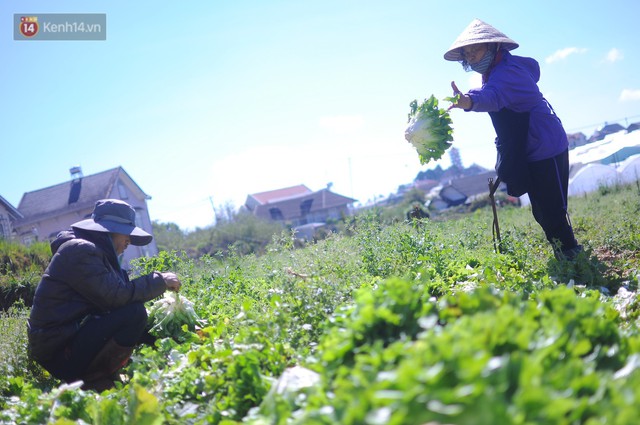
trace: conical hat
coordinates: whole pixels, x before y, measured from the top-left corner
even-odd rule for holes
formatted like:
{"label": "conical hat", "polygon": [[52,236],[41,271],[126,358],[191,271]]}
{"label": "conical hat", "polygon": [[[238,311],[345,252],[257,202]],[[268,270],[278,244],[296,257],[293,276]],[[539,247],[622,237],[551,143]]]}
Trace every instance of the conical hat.
{"label": "conical hat", "polygon": [[495,28],[479,19],[474,19],[469,25],[458,37],[449,49],[444,55],[444,59],[451,61],[459,61],[463,60],[461,53],[461,47],[483,43],[500,43],[503,49],[512,50],[520,46],[517,43]]}

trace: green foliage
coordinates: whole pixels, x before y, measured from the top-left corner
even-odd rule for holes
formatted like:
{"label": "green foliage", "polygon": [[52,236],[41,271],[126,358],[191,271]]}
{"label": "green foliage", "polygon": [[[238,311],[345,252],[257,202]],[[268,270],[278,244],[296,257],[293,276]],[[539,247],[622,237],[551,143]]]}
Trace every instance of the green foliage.
{"label": "green foliage", "polygon": [[[24,307],[0,317],[3,336],[0,346],[0,423],[195,424],[446,424],[628,424],[636,422],[640,388],[638,265],[637,188],[620,187],[606,193],[571,200],[571,219],[585,251],[575,263],[557,261],[528,209],[499,208],[503,250],[497,254],[493,247],[490,209],[481,205],[471,213],[439,215],[416,227],[402,220],[392,223],[380,208],[352,218],[344,233],[331,233],[326,239],[300,247],[289,232],[272,233],[261,254],[248,254],[236,244],[223,251],[192,258],[186,250],[163,250],[158,256],[135,261],[134,276],[155,270],[176,272],[183,284],[180,294],[193,301],[193,309],[207,324],[200,329],[183,333],[181,338],[159,338],[153,346],[137,347],[130,364],[122,371],[126,379],[113,390],[97,394],[55,381],[27,359]],[[297,365],[315,371],[321,379],[293,397],[283,396],[274,385],[284,371]]]}
{"label": "green foliage", "polygon": [[[0,376],[8,376],[19,377],[39,381],[46,385],[49,384],[48,374],[31,359],[29,355],[26,323],[29,311],[24,305],[19,302],[16,303],[6,311],[0,311],[0,343]],[[0,383],[0,389],[3,387]]]}
{"label": "green foliage", "polygon": [[432,308],[428,301],[431,296],[422,286],[411,281],[392,278],[383,283],[364,287],[355,294],[354,303],[346,306],[334,314],[330,330],[320,345],[321,361],[320,371],[328,376],[338,373],[348,373],[353,368],[356,355],[378,347],[383,348],[399,340],[414,339],[421,329],[418,323],[420,318],[429,315]]}
{"label": "green foliage", "polygon": [[132,275],[142,275],[154,272],[154,271],[163,272],[180,270],[184,274],[189,274],[188,271],[193,269],[193,262],[188,258],[184,252],[169,251],[160,251],[159,254],[154,257],[140,257],[131,261],[131,271]]}
{"label": "green foliage", "polygon": [[196,258],[206,255],[226,254],[232,251],[244,255],[254,253],[259,254],[264,252],[265,248],[270,242],[273,236],[282,232],[283,228],[281,224],[260,219],[251,214],[244,212],[237,212],[218,221],[215,225],[204,228],[198,228],[190,232],[184,232],[176,225],[172,223],[152,223],[159,250],[184,252],[191,258]]}
{"label": "green foliage", "polygon": [[154,238],[159,251],[179,251],[185,249],[186,237],[186,233],[180,229],[178,225],[174,223],[164,223],[156,221],[152,221],[152,226]]}
{"label": "green foliage", "polygon": [[580,297],[566,287],[541,291],[534,296],[522,293],[485,288],[469,293],[450,294],[438,300],[425,301],[425,289],[410,283],[391,279],[372,291],[357,297],[355,306],[321,342],[322,360],[316,369],[324,376],[322,388],[310,398],[302,415],[298,412],[295,424],[340,424],[378,423],[393,424],[451,423],[460,424],[496,423],[505,424],[528,423],[562,424],[585,423],[630,423],[616,421],[620,411],[630,420],[636,402],[628,391],[638,394],[634,387],[640,377],[636,351],[640,340],[637,334],[625,334],[618,328],[618,313],[599,301],[596,293]]}
{"label": "green foliage", "polygon": [[51,251],[48,242],[41,242],[33,243],[28,247],[18,243],[9,241],[4,239],[0,239],[0,274],[5,275],[11,272],[16,273],[38,267],[45,268],[51,258]]}
{"label": "green foliage", "polygon": [[18,243],[0,239],[0,310],[6,310],[19,300],[30,307],[35,289],[51,257],[51,251],[48,243],[41,242],[35,243],[28,247]]}

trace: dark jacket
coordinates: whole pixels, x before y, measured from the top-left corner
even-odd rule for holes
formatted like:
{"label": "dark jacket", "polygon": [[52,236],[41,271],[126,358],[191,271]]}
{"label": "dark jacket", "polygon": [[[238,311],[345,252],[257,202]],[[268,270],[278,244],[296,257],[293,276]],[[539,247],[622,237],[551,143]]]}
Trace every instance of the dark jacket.
{"label": "dark jacket", "polygon": [[63,349],[76,333],[83,319],[89,315],[104,313],[133,302],[146,302],[159,296],[167,289],[162,276],[156,272],[131,280],[120,267],[114,247],[107,233],[77,230],[61,232],[51,244],[53,257],[36,289],[29,320],[29,342],[32,356],[39,361],[46,361],[59,350]]}
{"label": "dark jacket", "polygon": [[530,115],[530,112],[515,112],[509,109],[504,108],[499,111],[489,113],[497,135],[496,142],[497,155],[496,168],[497,175],[506,185],[508,195],[519,197],[528,192],[531,186],[530,174],[526,154],[526,146]]}

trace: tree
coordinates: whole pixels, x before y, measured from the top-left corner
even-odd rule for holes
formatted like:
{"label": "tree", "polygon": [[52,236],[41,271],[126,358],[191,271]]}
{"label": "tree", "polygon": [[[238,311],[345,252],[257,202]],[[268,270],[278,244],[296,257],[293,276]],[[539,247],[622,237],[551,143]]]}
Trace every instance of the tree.
{"label": "tree", "polygon": [[452,147],[449,152],[452,168],[460,172],[464,170],[459,149]]}
{"label": "tree", "polygon": [[152,221],[152,227],[157,246],[160,251],[182,251],[185,247],[185,243],[186,237],[185,233],[181,230],[177,224],[169,222],[170,223],[163,223],[156,221]]}
{"label": "tree", "polygon": [[234,221],[239,213],[235,206],[232,202],[228,201],[228,202],[218,206],[215,212],[216,216],[216,224],[230,222]]}
{"label": "tree", "polygon": [[424,171],[420,171],[417,175],[415,179],[416,181],[421,180],[434,180],[439,181],[441,177],[444,173],[444,171],[440,165],[439,164],[433,169],[429,169]]}

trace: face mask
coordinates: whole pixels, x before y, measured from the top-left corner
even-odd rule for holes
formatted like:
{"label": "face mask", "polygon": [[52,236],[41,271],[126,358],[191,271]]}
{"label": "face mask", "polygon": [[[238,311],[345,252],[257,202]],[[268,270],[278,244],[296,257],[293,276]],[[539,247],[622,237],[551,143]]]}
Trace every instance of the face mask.
{"label": "face mask", "polygon": [[470,64],[471,69],[481,74],[483,74],[486,72],[493,61],[495,56],[495,52],[487,51],[481,60],[474,64]]}

